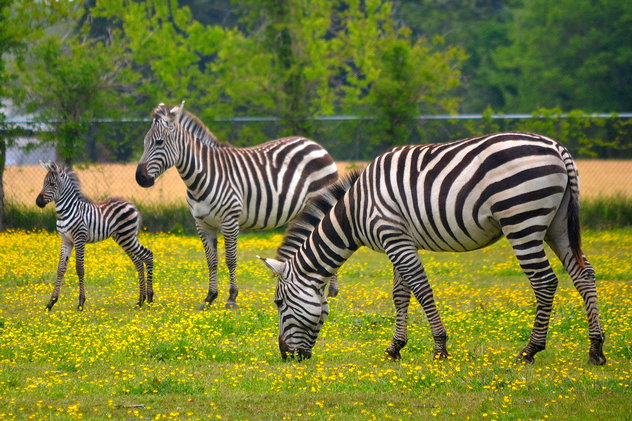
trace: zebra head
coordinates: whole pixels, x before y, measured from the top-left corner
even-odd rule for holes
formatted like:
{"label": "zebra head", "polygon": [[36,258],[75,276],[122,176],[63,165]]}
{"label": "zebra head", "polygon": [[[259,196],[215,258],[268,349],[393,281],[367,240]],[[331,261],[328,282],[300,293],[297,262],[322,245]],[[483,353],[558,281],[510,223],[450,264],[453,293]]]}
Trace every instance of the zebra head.
{"label": "zebra head", "polygon": [[36,198],[36,205],[43,209],[49,202],[58,200],[62,190],[62,186],[64,182],[64,177],[66,173],[65,168],[58,164],[52,161],[44,162],[40,161],[40,165],[47,171],[47,173],[44,179],[43,186],[41,191]]}
{"label": "zebra head", "polygon": [[170,108],[162,103],[154,110],[153,121],[151,126],[144,139],[144,151],[136,170],[136,180],[139,185],[146,188],[153,186],[155,179],[175,164],[178,156],[177,144],[176,140],[178,129],[179,120],[183,110],[184,104],[184,100],[180,106]]}
{"label": "zebra head", "polygon": [[290,262],[284,262],[273,259],[259,258],[278,278],[274,301],[279,313],[279,348],[282,358],[286,359],[288,355],[293,356],[296,351],[298,361],[310,358],[320,330],[329,313],[329,308],[325,293],[324,288],[315,286],[321,284],[312,282],[307,278],[299,275]]}

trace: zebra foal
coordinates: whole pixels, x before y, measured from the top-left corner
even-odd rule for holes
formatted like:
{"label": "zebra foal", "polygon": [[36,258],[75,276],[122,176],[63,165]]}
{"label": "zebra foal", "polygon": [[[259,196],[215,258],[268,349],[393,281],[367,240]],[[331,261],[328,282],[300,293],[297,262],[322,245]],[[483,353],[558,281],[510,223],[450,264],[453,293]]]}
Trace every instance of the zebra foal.
{"label": "zebra foal", "polygon": [[217,280],[217,237],[219,233],[224,234],[226,261],[229,271],[230,288],[226,308],[235,307],[238,293],[235,274],[237,262],[237,239],[241,229],[265,230],[285,225],[301,210],[309,199],[322,189],[337,179],[337,168],[332,158],[321,145],[304,137],[289,137],[269,141],[253,147],[241,148],[219,142],[206,126],[196,117],[183,109],[183,105],[172,107],[160,104],[154,110],[152,124],[144,139],[144,152],[137,167],[136,176],[137,183],[143,187],[152,187],[156,178],[174,165],[188,189],[186,198],[198,232],[204,246],[209,274],[209,286],[207,295],[201,305],[200,310],[215,300],[218,295]]}
{"label": "zebra foal", "polygon": [[[356,182],[346,185],[347,192],[324,216],[311,209],[314,228],[297,250],[287,260],[261,259],[278,277],[275,299],[280,319],[279,346],[282,358],[297,351],[299,359],[310,357],[319,332],[329,312],[324,290],[327,281],[361,245],[386,253],[394,268],[393,300],[397,311],[395,333],[386,353],[391,359],[400,359],[400,351],[407,343],[407,315],[411,294],[419,301],[426,315],[435,342],[434,353],[437,358],[447,357],[447,334],[437,309],[432,290],[417,251],[421,249],[442,252],[464,252],[488,246],[503,236],[508,239],[523,271],[530,281],[537,303],[535,320],[529,342],[517,356],[520,361],[533,363],[535,354],[545,348],[551,310],[558,281],[545,254],[543,242],[547,243],[560,260],[584,301],[590,340],[589,363],[601,365],[607,362],[603,353],[604,334],[598,314],[594,271],[580,248],[578,175],[575,164],[567,150],[555,140],[529,133],[502,133],[440,144],[398,147],[377,157],[362,173]],[[285,236],[293,236],[294,225]],[[298,219],[310,220],[302,214]]]}
{"label": "zebra foal", "polygon": [[[138,273],[140,293],[137,305],[141,306],[146,299],[150,304],[153,300],[153,253],[138,242],[137,236],[141,226],[141,216],[135,206],[125,199],[113,197],[101,202],[94,202],[85,197],[81,191],[79,179],[73,171],[66,167],[53,162],[40,162],[41,166],[47,171],[41,191],[36,199],[36,204],[42,209],[51,201],[55,202],[57,217],[56,227],[62,241],[56,281],[50,300],[46,307],[49,311],[57,301],[73,246],[76,251],[76,269],[79,281],[79,299],[78,310],[83,310],[85,301],[84,276],[84,260],[85,244],[101,241],[111,237],[120,245],[133,262]],[[147,274],[146,283],[144,272],[146,267]]]}

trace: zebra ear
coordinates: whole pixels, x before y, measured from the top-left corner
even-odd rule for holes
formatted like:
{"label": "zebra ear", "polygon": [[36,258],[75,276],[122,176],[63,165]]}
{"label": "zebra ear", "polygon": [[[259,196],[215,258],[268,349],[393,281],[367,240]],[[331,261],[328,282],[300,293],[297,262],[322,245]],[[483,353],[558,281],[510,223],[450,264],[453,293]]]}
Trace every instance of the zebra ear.
{"label": "zebra ear", "polygon": [[170,110],[170,114],[175,114],[174,121],[177,122],[179,121],[184,108],[184,106],[185,100],[183,100],[180,105],[178,108],[178,106],[174,107]]}
{"label": "zebra ear", "polygon": [[42,167],[47,171],[56,171],[56,166],[54,162],[52,161],[47,161],[45,162],[40,160],[39,162]]}
{"label": "zebra ear", "polygon": [[273,259],[262,258],[258,256],[255,256],[259,259],[274,273],[278,276],[282,276],[284,272],[286,265],[286,263]]}

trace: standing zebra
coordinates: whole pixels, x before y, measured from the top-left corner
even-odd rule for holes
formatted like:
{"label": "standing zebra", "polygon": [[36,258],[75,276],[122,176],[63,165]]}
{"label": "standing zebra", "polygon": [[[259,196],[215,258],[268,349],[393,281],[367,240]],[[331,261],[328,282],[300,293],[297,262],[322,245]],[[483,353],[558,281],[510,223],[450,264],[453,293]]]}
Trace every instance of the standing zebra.
{"label": "standing zebra", "polygon": [[[73,245],[76,250],[76,269],[79,281],[79,299],[78,310],[82,310],[85,302],[84,277],[84,258],[85,244],[101,241],[111,237],[118,243],[132,260],[138,273],[140,293],[137,305],[141,306],[145,299],[149,302],[153,302],[153,286],[152,282],[153,264],[153,253],[138,242],[137,236],[141,226],[141,217],[135,206],[125,199],[113,197],[101,202],[93,202],[84,196],[81,191],[79,180],[72,170],[53,162],[39,162],[48,173],[44,177],[43,187],[36,199],[36,203],[41,209],[54,200],[57,217],[57,230],[62,240],[60,258],[55,286],[47,307],[49,311],[57,301]],[[144,274],[145,266],[147,271],[146,286]]]}
{"label": "standing zebra", "polygon": [[261,259],[279,278],[275,295],[280,317],[279,347],[283,358],[296,350],[299,358],[309,358],[321,327],[329,311],[323,292],[326,280],[361,246],[385,252],[394,265],[394,287],[393,298],[397,311],[395,335],[385,353],[394,360],[400,358],[400,351],[407,343],[406,321],[411,292],[420,303],[427,317],[435,341],[434,354],[439,359],[447,356],[447,334],[437,310],[432,291],[417,251],[421,249],[436,251],[468,251],[488,246],[504,235],[510,243],[535,292],[537,307],[534,327],[528,344],[518,355],[519,360],[532,364],[536,352],[544,350],[554,295],[558,281],[549,264],[543,246],[545,240],[561,261],[583,299],[588,320],[590,342],[589,363],[602,365],[606,361],[602,350],[605,337],[599,320],[594,271],[580,250],[580,238],[577,169],[568,151],[555,140],[529,133],[502,133],[441,144],[398,147],[376,158],[366,169],[345,195],[321,220],[296,253],[286,262],[269,259]]}
{"label": "standing zebra", "polygon": [[187,187],[187,201],[205,250],[209,273],[209,291],[200,309],[213,302],[217,296],[217,236],[220,231],[225,237],[226,258],[230,279],[230,289],[226,307],[235,307],[238,291],[235,279],[237,240],[240,229],[270,229],[284,225],[302,209],[308,199],[320,190],[337,179],[337,167],[328,152],[314,141],[301,137],[291,137],[274,140],[250,148],[239,148],[219,142],[203,123],[181,106],[171,108],[160,103],[154,111],[152,125],[144,139],[144,152],[136,170],[136,179],[139,185],[146,187],[153,186],[155,178],[174,165]]}

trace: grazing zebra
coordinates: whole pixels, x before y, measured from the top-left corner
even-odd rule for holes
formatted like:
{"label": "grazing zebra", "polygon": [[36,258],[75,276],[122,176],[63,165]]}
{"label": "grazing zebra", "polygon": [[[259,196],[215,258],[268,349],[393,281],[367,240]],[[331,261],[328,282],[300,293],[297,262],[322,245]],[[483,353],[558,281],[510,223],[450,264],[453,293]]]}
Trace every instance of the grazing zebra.
{"label": "grazing zebra", "polygon": [[296,351],[299,359],[310,357],[320,329],[329,311],[323,292],[326,281],[361,245],[386,253],[394,267],[394,287],[393,298],[397,311],[395,335],[386,352],[390,358],[400,359],[400,351],[407,343],[406,317],[412,292],[426,313],[434,339],[435,358],[447,357],[447,334],[436,307],[432,292],[417,250],[464,252],[488,246],[504,235],[509,241],[524,272],[530,280],[537,302],[535,322],[529,342],[518,356],[519,360],[532,364],[536,352],[544,350],[554,295],[558,281],[549,264],[543,246],[545,240],[561,261],[583,299],[588,320],[590,342],[589,363],[604,365],[603,343],[605,339],[598,314],[594,271],[580,250],[580,238],[577,169],[568,151],[555,140],[529,133],[501,133],[442,144],[398,147],[376,158],[365,170],[347,193],[320,221],[296,253],[284,263],[274,259],[261,259],[279,278],[275,295],[280,317],[279,347],[283,358]]}
{"label": "grazing zebra", "polygon": [[152,186],[156,177],[174,165],[187,187],[187,201],[205,250],[209,273],[209,291],[200,309],[213,302],[217,296],[217,236],[220,231],[225,237],[226,263],[229,269],[230,289],[226,307],[235,307],[238,291],[235,279],[237,240],[240,229],[269,229],[285,225],[303,208],[307,200],[323,188],[337,179],[337,167],[328,152],[314,141],[301,137],[291,137],[274,140],[253,147],[239,148],[219,142],[203,123],[181,106],[172,108],[160,103],[154,111],[152,125],[144,139],[144,152],[136,170],[136,179],[139,185],[146,187]]}
{"label": "grazing zebra", "polygon": [[[101,241],[111,237],[118,243],[132,260],[138,273],[140,293],[137,305],[141,306],[144,301],[153,302],[153,286],[152,282],[153,264],[153,253],[138,242],[137,236],[141,226],[141,217],[135,206],[125,199],[113,197],[101,202],[93,202],[84,196],[81,191],[79,180],[73,171],[56,163],[39,161],[43,168],[48,172],[44,178],[43,187],[36,199],[36,203],[41,209],[54,200],[57,217],[57,230],[62,240],[60,258],[55,286],[47,307],[49,311],[57,301],[73,245],[76,250],[76,269],[79,281],[79,299],[78,310],[82,310],[85,302],[84,277],[84,258],[85,244]],[[146,285],[144,273],[145,266],[147,271]]]}

